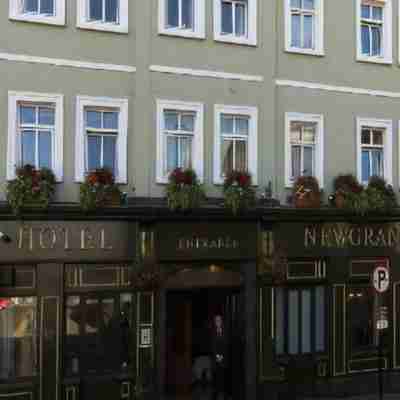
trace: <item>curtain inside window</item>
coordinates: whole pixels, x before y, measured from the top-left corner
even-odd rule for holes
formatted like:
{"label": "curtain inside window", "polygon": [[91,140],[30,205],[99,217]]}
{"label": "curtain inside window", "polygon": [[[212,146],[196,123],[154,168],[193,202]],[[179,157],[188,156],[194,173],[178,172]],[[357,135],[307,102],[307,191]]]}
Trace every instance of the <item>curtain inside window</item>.
{"label": "curtain inside window", "polygon": [[313,41],[314,31],[314,16],[312,15],[304,15],[303,20],[304,40],[303,47],[309,49],[315,48],[314,47]]}
{"label": "curtain inside window", "polygon": [[39,153],[39,161],[38,163],[40,168],[44,168],[43,167],[51,169],[52,165],[51,155],[52,153],[52,136],[50,131],[40,131],[39,134],[39,141],[38,145]]}
{"label": "curtain inside window", "polygon": [[301,147],[299,146],[292,146],[291,151],[292,170],[291,175],[292,179],[295,179],[301,175]]}
{"label": "curtain inside window", "polygon": [[35,157],[36,151],[35,142],[35,132],[30,130],[25,130],[22,134],[21,144],[22,146],[22,160],[21,160],[23,165],[28,164],[35,166],[36,166]]}
{"label": "curtain inside window", "polygon": [[224,139],[223,141],[222,139],[221,150],[221,158],[222,164],[221,169],[223,173],[223,175],[226,175],[230,173],[233,169],[233,141],[228,139]]}
{"label": "curtain inside window", "polygon": [[105,0],[105,21],[107,22],[118,23],[119,9],[119,0]]}
{"label": "curtain inside window", "polygon": [[87,153],[88,161],[88,169],[89,171],[94,170],[101,167],[101,137],[99,136],[95,136],[89,135],[87,141],[88,139],[88,149]]}
{"label": "curtain inside window", "polygon": [[296,47],[301,47],[301,18],[300,14],[293,14],[291,17],[291,46]]}
{"label": "curtain inside window", "polygon": [[90,20],[101,21],[103,18],[102,5],[102,1],[104,0],[89,0],[89,18]]}
{"label": "curtain inside window", "polygon": [[174,136],[167,136],[167,167],[166,165],[167,171],[165,172],[169,172],[178,167],[178,138]]}
{"label": "curtain inside window", "polygon": [[182,137],[181,140],[181,167],[184,168],[190,168],[192,165],[192,155],[191,157],[192,151],[192,138],[190,137]]}
{"label": "curtain inside window", "polygon": [[235,28],[235,32],[236,36],[245,36],[246,34],[246,6],[243,4],[237,4],[235,8],[235,22],[236,24]]}
{"label": "curtain inside window", "polygon": [[182,27],[188,29],[193,29],[194,27],[194,22],[193,1],[195,0],[182,0]]}
{"label": "curtain inside window", "polygon": [[232,3],[224,2],[222,2],[221,11],[221,19],[222,19],[221,23],[222,31],[223,34],[232,34],[233,32],[233,28],[232,7],[233,7]]}
{"label": "curtain inside window", "polygon": [[383,174],[383,150],[377,149],[378,150],[374,150],[371,152],[372,160],[372,175],[381,176],[382,178]]}
{"label": "curtain inside window", "polygon": [[116,146],[117,138],[114,136],[104,136],[103,139],[103,167],[110,169],[113,173],[115,176],[116,164]]}
{"label": "curtain inside window", "polygon": [[167,3],[167,19],[166,23],[167,27],[178,27],[179,25],[179,0],[165,0]]}
{"label": "curtain inside window", "polygon": [[235,144],[236,150],[236,158],[236,164],[234,168],[241,171],[246,171],[247,169],[247,142],[245,141],[236,141],[236,146]]}
{"label": "curtain inside window", "polygon": [[381,54],[381,27],[373,27],[371,28],[372,32],[372,56],[380,56]]}
{"label": "curtain inside window", "polygon": [[369,26],[365,25],[362,25],[361,28],[361,33],[362,49],[362,53],[368,55],[370,54],[370,41]]}
{"label": "curtain inside window", "polygon": [[314,175],[314,167],[313,169],[314,163],[314,148],[312,147],[305,146],[303,150],[303,164],[304,168],[302,172],[302,175]]}

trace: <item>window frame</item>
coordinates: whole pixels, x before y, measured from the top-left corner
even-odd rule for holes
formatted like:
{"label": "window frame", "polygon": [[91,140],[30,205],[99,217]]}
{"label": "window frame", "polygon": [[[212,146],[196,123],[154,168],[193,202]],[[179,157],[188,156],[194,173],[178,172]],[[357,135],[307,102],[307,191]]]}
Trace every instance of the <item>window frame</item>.
{"label": "window frame", "polygon": [[53,104],[55,108],[55,114],[54,135],[52,145],[52,149],[51,168],[55,176],[57,182],[63,182],[63,132],[64,128],[63,115],[63,95],[59,94],[51,94],[28,92],[24,92],[8,91],[8,133],[7,156],[7,170],[6,177],[7,181],[15,179],[16,175],[15,171],[15,167],[20,165],[21,161],[20,149],[20,143],[18,139],[18,132],[19,124],[18,120],[19,112],[19,103],[46,104]]}
{"label": "window frame", "polygon": [[86,141],[87,137],[85,119],[85,109],[88,108],[118,109],[119,114],[118,121],[118,129],[116,149],[117,156],[116,163],[116,167],[115,182],[121,184],[127,184],[127,161],[128,129],[128,99],[119,98],[97,97],[78,95],[76,101],[76,122],[75,145],[75,182],[80,183],[84,181],[87,170],[86,167],[87,150]]}
{"label": "window frame", "polygon": [[[392,0],[376,1],[376,2],[383,7],[383,19],[382,26],[383,24],[382,33],[382,56],[367,56],[362,53],[361,26],[361,6],[364,0],[356,0],[356,36],[357,40],[356,49],[356,60],[362,62],[369,62],[381,64],[392,64],[392,32],[393,28],[392,13]],[[375,1],[372,0],[367,2],[371,4]]]}
{"label": "window frame", "polygon": [[356,123],[357,127],[356,141],[357,157],[357,178],[359,182],[365,185],[368,184],[368,181],[362,181],[362,155],[361,134],[363,127],[382,129],[384,130],[383,145],[383,163],[384,173],[383,177],[387,182],[388,184],[392,184],[393,180],[392,151],[393,137],[393,125],[392,120],[378,119],[371,118],[357,117]]}
{"label": "window frame", "polygon": [[129,16],[128,18],[129,10],[129,0],[119,0],[118,17],[119,23],[106,22],[95,20],[93,21],[88,18],[89,0],[77,0],[77,21],[76,26],[82,29],[95,30],[108,32],[123,33],[129,33]]}
{"label": "window frame", "polygon": [[252,184],[257,187],[258,183],[258,150],[257,146],[258,136],[258,108],[253,106],[240,106],[217,104],[214,107],[214,148],[213,183],[217,185],[223,184],[224,180],[221,169],[221,147],[222,143],[221,136],[221,116],[225,114],[241,116],[246,116],[249,118],[248,129],[248,142],[247,146],[248,152],[247,156],[248,170],[252,177]]}
{"label": "window frame", "polygon": [[9,0],[9,19],[11,20],[45,24],[52,25],[59,25],[64,26],[66,23],[66,13],[65,0],[54,0],[54,4],[55,14],[50,16],[41,14],[23,13],[19,8],[19,0]]}
{"label": "window frame", "polygon": [[237,36],[233,33],[234,34],[222,34],[222,2],[225,0],[214,0],[213,8],[214,10],[214,16],[213,20],[214,30],[214,40],[218,42],[233,43],[237,44],[253,46],[257,46],[257,0],[247,0],[247,15],[246,28],[247,33],[246,37],[241,36]]}
{"label": "window frame", "polygon": [[166,154],[164,154],[165,145],[164,124],[164,113],[166,110],[188,112],[196,113],[195,119],[192,143],[193,147],[192,152],[192,167],[195,171],[200,182],[204,182],[204,104],[200,103],[172,100],[157,99],[156,103],[157,109],[157,135],[156,170],[156,182],[160,184],[164,184],[168,183],[168,175],[164,175],[164,167],[166,159]]}
{"label": "window frame", "polygon": [[167,9],[166,2],[169,0],[158,0],[158,33],[161,35],[177,36],[180,37],[198,39],[206,39],[205,26],[205,0],[193,0],[193,10],[194,14],[193,19],[194,29],[183,29],[174,27],[170,28],[166,27],[166,17]]}
{"label": "window frame", "polygon": [[321,114],[313,114],[293,112],[286,112],[285,116],[285,184],[286,188],[292,188],[294,184],[294,180],[291,179],[291,154],[290,131],[291,122],[298,122],[313,123],[317,124],[315,146],[315,170],[312,175],[318,179],[320,187],[324,188],[324,116]]}
{"label": "window frame", "polygon": [[285,0],[285,51],[292,53],[299,53],[307,55],[321,56],[325,56],[324,47],[324,0],[315,0],[315,7],[314,12],[315,20],[314,22],[315,26],[313,34],[314,40],[314,48],[312,49],[297,47],[292,46],[291,11],[291,0]]}

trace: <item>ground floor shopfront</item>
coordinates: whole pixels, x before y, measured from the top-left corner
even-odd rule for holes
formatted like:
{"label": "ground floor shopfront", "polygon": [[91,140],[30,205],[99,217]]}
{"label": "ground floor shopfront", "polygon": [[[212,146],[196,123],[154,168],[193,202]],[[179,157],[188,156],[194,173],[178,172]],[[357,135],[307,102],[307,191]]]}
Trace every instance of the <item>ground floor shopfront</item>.
{"label": "ground floor shopfront", "polygon": [[[400,217],[357,219],[327,211],[314,212],[276,209],[259,211],[249,216],[234,218],[221,213],[178,216],[166,213],[150,218],[126,210],[89,218],[78,214],[61,218],[61,214],[46,215],[46,221],[37,216],[21,221],[6,215],[0,221],[0,231],[11,238],[10,242],[0,241],[0,398],[17,400],[168,399],[191,399],[197,378],[209,379],[207,368],[198,374],[195,367],[200,359],[213,361],[210,346],[210,324],[215,315],[222,315],[228,344],[226,376],[227,391],[234,400],[255,399],[271,399],[286,395],[294,388],[298,393],[317,391],[321,393],[370,391],[376,389],[374,374],[381,362],[387,376],[394,376],[400,365],[400,327],[397,319],[400,309]],[[379,297],[372,289],[371,274],[376,265],[387,265],[391,274],[389,290]],[[379,358],[377,320],[387,317],[389,327],[382,331],[384,353]]]}

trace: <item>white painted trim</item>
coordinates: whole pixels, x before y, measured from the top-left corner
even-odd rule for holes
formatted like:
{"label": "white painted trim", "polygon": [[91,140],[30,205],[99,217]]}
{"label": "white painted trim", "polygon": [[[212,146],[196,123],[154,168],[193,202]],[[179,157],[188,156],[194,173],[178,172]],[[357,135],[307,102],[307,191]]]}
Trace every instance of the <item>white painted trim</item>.
{"label": "white painted trim", "polygon": [[7,180],[15,179],[15,167],[20,165],[20,144],[17,132],[18,126],[18,102],[47,103],[55,104],[55,128],[54,137],[52,143],[52,170],[55,175],[57,182],[63,182],[63,133],[64,129],[63,112],[63,95],[59,94],[53,94],[26,92],[8,91],[8,133],[7,156]]}
{"label": "white painted trim", "polygon": [[218,71],[202,70],[187,68],[173,67],[157,65],[151,65],[148,69],[153,72],[167,73],[179,75],[186,75],[200,77],[205,77],[223,79],[241,80],[245,81],[258,82],[264,82],[264,76],[255,75],[251,75],[231,73]]}
{"label": "white painted trim", "polygon": [[165,6],[166,0],[158,0],[158,33],[164,35],[177,36],[186,38],[201,39],[206,39],[205,26],[205,0],[194,0],[194,30],[186,29],[172,28],[168,28],[165,26],[166,16],[166,8]]}
{"label": "white painted trim", "polygon": [[116,183],[127,184],[127,170],[128,128],[128,99],[123,99],[104,97],[99,97],[83,96],[79,95],[76,99],[76,121],[75,144],[75,182],[84,182],[86,170],[85,164],[86,150],[86,140],[84,116],[84,108],[90,106],[105,108],[119,108],[119,124],[116,151],[117,149],[117,172],[115,178]]}
{"label": "white painted trim", "polygon": [[136,72],[136,68],[132,66],[112,64],[108,64],[86,61],[63,59],[52,58],[46,57],[25,55],[21,54],[10,53],[4,52],[0,52],[0,60],[31,63],[54,65],[56,66],[95,70],[113,71],[120,72],[126,72],[131,73]]}
{"label": "white painted trim", "polygon": [[120,33],[128,33],[129,29],[129,25],[128,16],[129,15],[128,0],[119,0],[119,24],[108,23],[104,23],[97,21],[89,21],[88,16],[88,0],[77,0],[77,27],[84,29]]}
{"label": "white painted trim", "polygon": [[379,119],[363,117],[356,117],[356,141],[357,163],[357,178],[359,182],[363,184],[367,184],[368,182],[362,182],[361,147],[361,131],[363,126],[385,129],[384,140],[384,178],[388,184],[392,184],[393,180],[392,150],[393,144],[393,125],[392,120]]}
{"label": "white painted trim", "polygon": [[317,123],[317,134],[315,148],[315,171],[314,175],[318,180],[321,190],[324,186],[324,116],[321,114],[310,114],[294,112],[287,112],[285,115],[285,186],[288,188],[292,188],[294,183],[290,178],[291,161],[290,136],[290,123],[296,121]]}
{"label": "white painted trim", "polygon": [[284,8],[285,16],[285,51],[292,53],[299,53],[307,55],[324,56],[324,0],[316,0],[315,13],[315,49],[311,49],[299,48],[291,46],[291,39],[292,35],[291,28],[291,13],[290,0],[285,0]]}
{"label": "white painted trim", "polygon": [[257,107],[244,106],[226,105],[216,104],[214,107],[214,144],[213,167],[213,183],[218,185],[223,184],[224,180],[221,173],[221,130],[220,126],[221,114],[244,115],[249,117],[248,155],[247,153],[248,166],[248,170],[252,177],[253,186],[258,184],[258,144],[257,146],[258,139],[258,111]]}
{"label": "white painted trim", "polygon": [[65,13],[65,0],[55,0],[55,16],[36,15],[28,14],[23,12],[20,0],[9,0],[9,19],[17,21],[20,21],[36,23],[51,25],[57,25],[64,26],[66,22]]}
{"label": "white painted trim", "polygon": [[392,17],[392,0],[385,0],[384,2],[380,1],[384,9],[383,12],[383,55],[379,57],[372,57],[366,56],[362,54],[361,39],[360,20],[361,22],[361,6],[362,0],[356,0],[355,4],[356,6],[356,60],[362,62],[368,62],[382,64],[392,64],[392,32],[393,28]]}
{"label": "white painted trim", "polygon": [[238,37],[234,35],[225,35],[221,34],[221,22],[222,18],[221,13],[222,13],[221,0],[213,0],[213,14],[214,36],[215,41],[245,45],[256,46],[257,44],[257,0],[248,0],[247,13],[247,37]]}
{"label": "white painted trim", "polygon": [[351,94],[366,95],[383,97],[394,98],[400,98],[400,92],[394,92],[378,90],[360,88],[356,88],[343,86],[338,86],[326,84],[311,82],[296,81],[290,80],[277,79],[275,82],[277,86],[282,86],[299,88],[321,90],[330,92],[334,92]]}
{"label": "white painted trim", "polygon": [[193,168],[196,172],[200,182],[204,182],[204,107],[203,103],[197,103],[173,100],[157,99],[156,103],[157,105],[157,143],[156,176],[157,183],[165,184],[168,183],[168,176],[164,174],[164,165],[165,159],[164,148],[165,150],[164,141],[163,129],[164,123],[163,114],[165,109],[168,109],[180,111],[191,111],[196,113],[193,145],[192,152]]}

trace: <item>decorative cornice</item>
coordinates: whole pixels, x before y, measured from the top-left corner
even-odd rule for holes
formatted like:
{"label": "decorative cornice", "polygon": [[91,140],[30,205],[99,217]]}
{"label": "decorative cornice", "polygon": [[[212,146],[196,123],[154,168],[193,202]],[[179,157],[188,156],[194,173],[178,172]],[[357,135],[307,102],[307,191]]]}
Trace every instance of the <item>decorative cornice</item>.
{"label": "decorative cornice", "polygon": [[132,66],[124,65],[101,63],[88,61],[78,60],[62,59],[46,57],[36,56],[3,52],[0,52],[0,60],[19,62],[53,65],[55,66],[68,67],[83,69],[97,70],[132,73],[136,72],[136,68]]}
{"label": "decorative cornice", "polygon": [[156,72],[173,74],[178,75],[186,75],[198,77],[204,77],[221,79],[236,80],[240,80],[254,82],[263,82],[265,77],[258,75],[252,75],[233,73],[219,71],[205,70],[187,68],[175,67],[156,65],[152,65],[149,68],[151,72]]}
{"label": "decorative cornice", "polygon": [[332,85],[320,83],[299,81],[279,79],[278,78],[275,82],[277,86],[283,86],[300,88],[311,89],[333,92],[342,93],[364,95],[393,98],[400,98],[400,92],[395,92],[379,90],[341,86]]}

